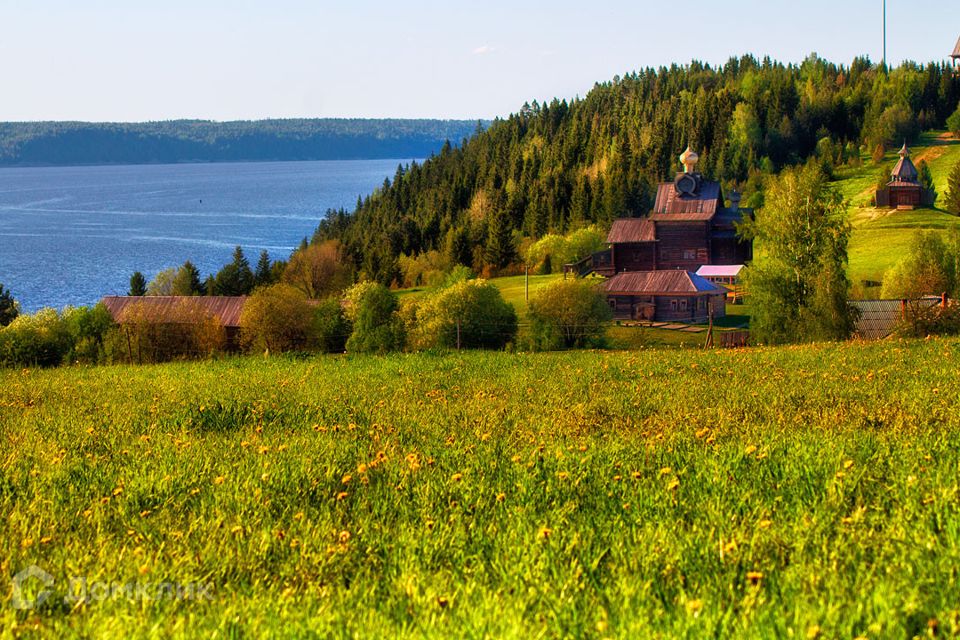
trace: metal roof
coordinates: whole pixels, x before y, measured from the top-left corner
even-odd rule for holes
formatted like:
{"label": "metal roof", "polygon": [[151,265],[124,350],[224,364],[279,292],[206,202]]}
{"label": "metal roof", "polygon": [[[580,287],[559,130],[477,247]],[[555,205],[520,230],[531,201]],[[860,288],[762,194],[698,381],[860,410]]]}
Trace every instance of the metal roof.
{"label": "metal roof", "polygon": [[741,263],[736,265],[703,265],[695,274],[702,277],[737,277],[745,267]]}
{"label": "metal roof", "polygon": [[620,243],[652,242],[656,240],[655,233],[655,226],[648,218],[623,218],[614,221],[606,241],[611,244]]}
{"label": "metal roof", "polygon": [[130,307],[139,303],[144,307],[147,313],[159,322],[166,320],[175,321],[183,315],[179,313],[185,304],[201,310],[207,314],[216,317],[224,327],[240,327],[240,319],[247,297],[207,296],[188,297],[184,296],[108,296],[101,300],[116,322],[122,322],[124,314]]}
{"label": "metal roof", "polygon": [[723,207],[719,183],[705,180],[701,182],[699,191],[694,197],[681,195],[677,190],[673,183],[661,183],[658,187],[656,200],[651,219],[658,222],[683,221],[707,221],[712,219],[719,209]]}
{"label": "metal roof", "polygon": [[604,283],[604,289],[610,294],[665,295],[685,295],[703,293],[723,293],[724,289],[691,272],[678,270],[625,272],[615,275]]}
{"label": "metal roof", "polygon": [[[859,317],[856,323],[855,333],[858,337],[869,340],[884,338],[891,335],[902,319],[905,305],[908,301],[896,299],[889,299],[885,300],[858,300],[850,301],[850,305],[859,310]],[[909,304],[918,304],[922,308],[928,308],[938,305],[941,299],[936,297],[910,301]]]}

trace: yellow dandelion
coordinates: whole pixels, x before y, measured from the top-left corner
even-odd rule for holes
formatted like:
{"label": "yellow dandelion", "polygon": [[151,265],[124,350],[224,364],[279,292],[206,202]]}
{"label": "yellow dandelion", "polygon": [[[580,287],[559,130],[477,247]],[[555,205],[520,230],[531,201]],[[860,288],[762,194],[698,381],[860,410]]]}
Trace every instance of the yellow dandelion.
{"label": "yellow dandelion", "polygon": [[457,482],[461,481],[463,477],[463,473],[454,473],[451,477],[451,481],[456,482]]}
{"label": "yellow dandelion", "polygon": [[752,584],[756,584],[760,582],[764,577],[764,573],[757,571],[747,571],[746,576],[747,580],[751,582]]}
{"label": "yellow dandelion", "polygon": [[748,445],[745,450],[744,455],[748,456],[754,453],[757,449],[757,447],[753,445]]}
{"label": "yellow dandelion", "polygon": [[553,531],[550,527],[541,527],[538,532],[537,537],[540,539],[548,539],[552,535]]}
{"label": "yellow dandelion", "polygon": [[343,500],[348,497],[349,493],[344,491],[338,493],[336,497],[337,501],[339,501]]}
{"label": "yellow dandelion", "polygon": [[345,474],[342,478],[341,480],[342,484],[346,485],[347,484],[352,480],[352,475],[348,474]]}
{"label": "yellow dandelion", "polygon": [[506,494],[501,492],[496,495],[496,501],[501,503],[505,501],[506,495]]}
{"label": "yellow dandelion", "polygon": [[297,521],[301,520],[304,516],[304,514],[302,511],[295,514],[294,513],[293,519]]}
{"label": "yellow dandelion", "polygon": [[758,527],[761,528],[768,528],[772,525],[772,521],[767,519],[763,519],[765,520],[760,520],[758,523]]}
{"label": "yellow dandelion", "polygon": [[558,472],[558,477],[561,481],[564,480],[568,479],[570,473],[566,472]]}
{"label": "yellow dandelion", "polygon": [[843,462],[843,468],[847,470],[851,468],[854,464],[854,461],[851,459],[849,459]]}
{"label": "yellow dandelion", "polygon": [[213,484],[217,485],[221,485],[225,482],[225,477],[221,475],[222,476],[218,476],[213,480]]}
{"label": "yellow dandelion", "polygon": [[338,539],[340,543],[343,544],[347,543],[350,539],[351,535],[349,531],[344,530],[339,533]]}
{"label": "yellow dandelion", "polygon": [[668,491],[672,491],[678,488],[680,484],[679,480],[675,478],[668,483],[667,488]]}
{"label": "yellow dandelion", "polygon": [[[661,476],[666,475],[672,474],[673,472],[672,468],[670,467],[662,467],[659,472]],[[636,471],[635,474],[637,473]],[[634,476],[637,477],[639,476]]]}
{"label": "yellow dandelion", "polygon": [[113,490],[112,495],[114,496],[118,496],[123,493],[123,488],[119,486]]}

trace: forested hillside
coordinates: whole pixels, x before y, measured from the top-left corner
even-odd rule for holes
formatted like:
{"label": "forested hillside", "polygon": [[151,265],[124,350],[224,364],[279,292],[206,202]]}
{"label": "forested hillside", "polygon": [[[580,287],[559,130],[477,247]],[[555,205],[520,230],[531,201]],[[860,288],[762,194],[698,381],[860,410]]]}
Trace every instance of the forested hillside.
{"label": "forested hillside", "polygon": [[403,169],[374,194],[358,203],[356,211],[328,212],[314,240],[339,239],[364,275],[389,283],[400,278],[399,256],[425,255],[490,273],[513,264],[523,243],[549,232],[563,232],[591,223],[605,224],[617,217],[647,212],[656,182],[674,175],[677,155],[688,143],[700,153],[702,173],[745,191],[745,206],[762,203],[763,178],[816,155],[828,171],[839,165],[860,163],[862,158],[915,138],[924,130],[942,126],[960,101],[960,78],[947,66],[907,64],[888,70],[860,57],[847,67],[812,56],[798,66],[744,56],[716,69],[700,63],[639,71],[598,85],[582,99],[527,105],[506,120],[498,120],[459,149],[449,145],[425,163]]}
{"label": "forested hillside", "polygon": [[201,161],[211,162],[273,160],[324,160],[428,157],[448,140],[458,143],[484,125],[475,121],[422,120],[310,119],[278,120],[219,122],[192,120],[141,123],[98,123],[66,122],[0,123],[0,165],[51,165],[167,163]]}

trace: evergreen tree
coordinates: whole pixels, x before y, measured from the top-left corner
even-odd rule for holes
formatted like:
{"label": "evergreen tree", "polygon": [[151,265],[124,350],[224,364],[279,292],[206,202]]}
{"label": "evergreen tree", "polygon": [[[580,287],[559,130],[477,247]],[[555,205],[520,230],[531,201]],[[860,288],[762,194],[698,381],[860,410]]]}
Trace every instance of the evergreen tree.
{"label": "evergreen tree", "polygon": [[953,168],[948,178],[944,207],[946,211],[955,215],[960,215],[960,161]]}
{"label": "evergreen tree", "polygon": [[256,287],[259,287],[273,284],[273,278],[272,267],[268,251],[265,249],[261,251],[254,275],[254,283]]}
{"label": "evergreen tree", "polygon": [[143,274],[139,271],[135,271],[131,277],[129,283],[129,289],[128,296],[143,296],[146,294],[147,282]]}
{"label": "evergreen tree", "polygon": [[0,328],[9,325],[19,314],[19,307],[12,295],[10,291],[6,290],[2,284],[0,284]]}
{"label": "evergreen tree", "polygon": [[173,281],[172,295],[183,296],[193,296],[202,295],[204,291],[200,278],[200,274],[197,268],[188,260],[179,269]]}
{"label": "evergreen tree", "polygon": [[488,231],[488,239],[485,247],[484,258],[487,264],[495,269],[501,269],[512,263],[516,258],[516,250],[513,240],[513,233],[505,212],[495,212],[492,217]]}
{"label": "evergreen tree", "polygon": [[921,160],[917,165],[919,180],[924,189],[930,193],[930,206],[935,206],[936,201],[938,196],[932,174],[930,168],[925,160]]}
{"label": "evergreen tree", "polygon": [[247,295],[252,291],[254,284],[254,275],[245,256],[241,247],[237,246],[234,250],[232,262],[224,266],[216,276],[214,288],[215,295],[224,296],[242,296]]}

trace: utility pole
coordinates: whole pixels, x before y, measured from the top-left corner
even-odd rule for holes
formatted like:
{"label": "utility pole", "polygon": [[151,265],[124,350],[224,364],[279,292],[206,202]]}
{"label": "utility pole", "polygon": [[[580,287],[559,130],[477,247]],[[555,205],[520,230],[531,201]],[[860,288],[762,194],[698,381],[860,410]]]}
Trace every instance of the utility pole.
{"label": "utility pole", "polygon": [[887,4],[886,0],[883,0],[883,57],[882,61],[884,69],[886,70],[887,60],[887,12],[886,8]]}
{"label": "utility pole", "polygon": [[525,300],[528,304],[529,300],[529,265],[525,264]]}

